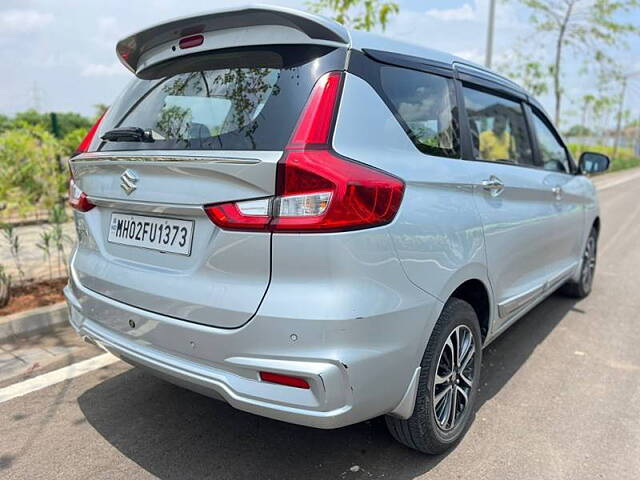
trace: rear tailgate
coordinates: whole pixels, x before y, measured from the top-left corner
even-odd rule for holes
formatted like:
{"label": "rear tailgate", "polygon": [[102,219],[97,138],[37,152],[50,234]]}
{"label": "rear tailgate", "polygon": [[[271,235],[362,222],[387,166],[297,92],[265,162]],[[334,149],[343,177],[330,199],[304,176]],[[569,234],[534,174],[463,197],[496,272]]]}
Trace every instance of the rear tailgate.
{"label": "rear tailgate", "polygon": [[[153,142],[113,141],[93,143],[92,153],[84,153],[72,159],[71,167],[75,182],[96,207],[85,213],[75,212],[79,241],[72,265],[74,274],[82,285],[115,300],[160,314],[217,327],[236,328],[247,322],[257,310],[269,284],[271,247],[271,234],[267,232],[239,232],[220,229],[204,214],[204,205],[274,196],[277,163],[315,81],[327,71],[344,68],[344,49],[313,46],[287,46],[228,50],[183,57],[163,66],[158,78],[138,79],[124,93],[100,125],[99,135],[116,127],[138,127],[153,134]],[[154,237],[165,228],[173,228],[171,241],[163,246]],[[137,229],[134,235],[128,229],[123,237],[124,226]]]}

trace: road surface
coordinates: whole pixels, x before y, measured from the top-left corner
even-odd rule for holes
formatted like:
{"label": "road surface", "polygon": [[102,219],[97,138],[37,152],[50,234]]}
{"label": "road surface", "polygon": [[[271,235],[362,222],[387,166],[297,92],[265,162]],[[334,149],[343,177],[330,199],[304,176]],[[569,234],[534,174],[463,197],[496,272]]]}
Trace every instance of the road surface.
{"label": "road surface", "polygon": [[164,382],[120,362],[0,404],[0,478],[13,479],[157,478],[168,479],[208,478],[223,479],[414,479],[637,479],[640,473],[640,180],[637,173],[628,181],[621,175],[599,182],[607,186],[600,193],[603,220],[597,273],[592,296],[580,302],[554,295],[521,320],[485,351],[480,400],[474,424],[460,445],[448,454],[430,458],[393,443],[380,419],[333,431],[315,430],[257,417]]}

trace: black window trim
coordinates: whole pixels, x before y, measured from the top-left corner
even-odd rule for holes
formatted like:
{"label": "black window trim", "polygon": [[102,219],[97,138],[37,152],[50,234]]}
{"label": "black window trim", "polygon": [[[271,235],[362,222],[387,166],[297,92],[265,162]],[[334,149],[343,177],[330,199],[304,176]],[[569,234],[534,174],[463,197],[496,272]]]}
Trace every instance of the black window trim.
{"label": "black window trim", "polygon": [[[537,155],[539,156],[538,161],[544,170],[544,166],[541,153],[539,149],[539,143],[536,129],[533,120],[534,115],[538,116],[541,121],[548,129],[564,150],[568,160],[570,171],[568,172],[554,172],[557,173],[563,173],[569,175],[576,175],[579,171],[569,149],[556,129],[551,121],[541,108],[540,108],[531,101],[527,104],[530,109],[531,119],[531,134],[535,140]],[[545,169],[547,171],[553,171]]]}
{"label": "black window trim", "polygon": [[491,90],[493,94],[498,93],[498,96],[507,97],[516,101],[522,101],[527,99],[527,95],[521,91],[516,89],[505,83],[500,82],[494,78],[488,75],[482,75],[482,73],[478,71],[471,71],[465,68],[463,64],[456,64],[455,69],[457,73],[457,78],[465,84],[470,84],[474,86]]}
{"label": "black window trim", "polygon": [[451,78],[455,78],[455,71],[451,65],[446,63],[414,56],[372,49],[361,49],[364,54],[377,62],[393,66],[400,67]]}

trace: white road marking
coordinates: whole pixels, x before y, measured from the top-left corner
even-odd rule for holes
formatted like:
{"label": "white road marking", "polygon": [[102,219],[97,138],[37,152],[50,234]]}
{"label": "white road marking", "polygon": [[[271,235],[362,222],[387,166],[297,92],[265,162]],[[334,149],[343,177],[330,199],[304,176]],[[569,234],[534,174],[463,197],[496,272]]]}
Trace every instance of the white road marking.
{"label": "white road marking", "polygon": [[120,359],[108,353],[105,353],[97,356],[59,369],[0,389],[0,404],[10,400],[47,387],[63,381],[69,380],[89,372],[96,370],[114,363]]}
{"label": "white road marking", "polygon": [[596,189],[599,191],[605,190],[619,185],[635,179],[640,178],[640,172],[636,173],[637,174],[622,177],[622,178],[614,180],[610,180],[599,185],[596,184]]}

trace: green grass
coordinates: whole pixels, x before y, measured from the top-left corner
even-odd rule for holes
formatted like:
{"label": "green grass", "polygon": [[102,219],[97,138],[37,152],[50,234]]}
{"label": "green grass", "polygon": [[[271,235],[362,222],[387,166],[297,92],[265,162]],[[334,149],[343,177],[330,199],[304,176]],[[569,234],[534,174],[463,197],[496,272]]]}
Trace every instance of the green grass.
{"label": "green grass", "polygon": [[592,146],[570,143],[568,146],[572,154],[577,161],[582,152],[587,151],[602,153],[608,155],[611,159],[611,163],[610,172],[622,170],[636,167],[640,167],[640,157],[636,156],[631,148],[625,147],[620,147],[615,158],[612,157],[614,147],[600,145]]}

